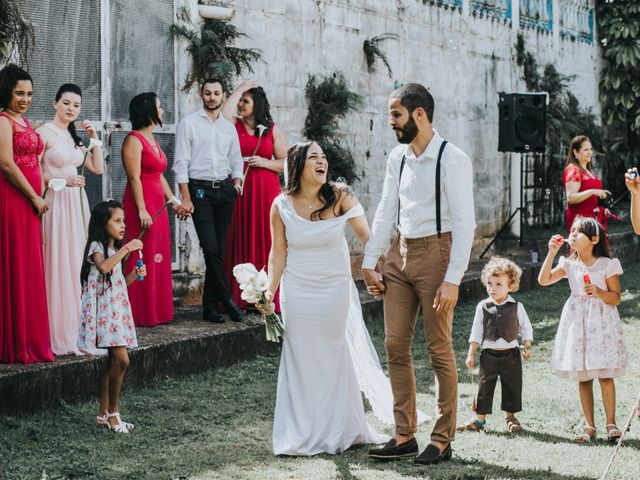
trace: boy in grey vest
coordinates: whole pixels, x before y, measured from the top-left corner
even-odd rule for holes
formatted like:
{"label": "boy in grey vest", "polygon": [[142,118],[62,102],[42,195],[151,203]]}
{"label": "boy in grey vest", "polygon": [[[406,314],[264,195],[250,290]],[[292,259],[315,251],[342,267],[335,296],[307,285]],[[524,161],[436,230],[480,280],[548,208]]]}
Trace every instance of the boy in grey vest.
{"label": "boy in grey vest", "polygon": [[[481,301],[477,306],[469,342],[470,346],[465,364],[470,369],[474,369],[474,358],[478,347],[482,345],[479,363],[479,387],[475,411],[476,418],[457,426],[457,431],[483,431],[486,421],[486,415],[492,413],[493,396],[498,376],[500,380],[502,393],[501,409],[506,412],[507,431],[518,432],[524,430],[514,413],[521,411],[522,381],[521,347],[523,359],[527,360],[531,357],[532,327],[523,305],[513,299],[510,293],[518,290],[522,270],[513,262],[505,258],[493,257],[482,270],[481,279],[487,290],[489,297]],[[523,348],[518,345],[518,336],[522,338]]]}

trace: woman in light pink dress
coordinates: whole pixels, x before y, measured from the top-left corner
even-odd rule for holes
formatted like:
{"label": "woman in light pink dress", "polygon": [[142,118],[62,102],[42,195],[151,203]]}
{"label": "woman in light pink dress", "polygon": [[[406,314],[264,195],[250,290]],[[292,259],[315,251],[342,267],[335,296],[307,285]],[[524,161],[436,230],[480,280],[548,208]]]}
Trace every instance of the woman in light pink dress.
{"label": "woman in light pink dress", "polygon": [[[82,96],[80,88],[73,84],[64,84],[59,90],[55,98],[54,107],[56,112],[54,120],[39,127],[38,131],[44,140],[46,148],[41,162],[46,186],[51,179],[65,179],[66,185],[61,191],[47,190],[46,198],[51,205],[50,210],[43,216],[45,275],[52,351],[57,355],[80,354],[77,344],[81,307],[81,293],[80,274],[90,210],[87,197],[84,190],[85,180],[78,172],[87,151],[76,131],[74,123],[80,112]],[[85,169],[99,175],[103,173],[103,156],[99,146],[95,146],[86,156]],[[91,138],[97,138],[97,134],[90,122],[85,120],[81,125]]]}

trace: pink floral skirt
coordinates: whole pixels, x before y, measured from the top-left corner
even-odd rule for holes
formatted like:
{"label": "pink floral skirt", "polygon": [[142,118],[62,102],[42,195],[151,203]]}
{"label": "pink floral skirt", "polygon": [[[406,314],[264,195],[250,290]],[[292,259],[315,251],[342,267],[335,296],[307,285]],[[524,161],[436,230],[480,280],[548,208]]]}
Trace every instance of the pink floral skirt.
{"label": "pink floral skirt", "polygon": [[552,354],[551,365],[554,373],[562,378],[576,379],[582,381],[599,378],[614,378],[624,374],[628,363],[624,342],[621,321],[616,307],[605,303],[601,299],[581,296],[571,296],[567,301],[563,309]]}

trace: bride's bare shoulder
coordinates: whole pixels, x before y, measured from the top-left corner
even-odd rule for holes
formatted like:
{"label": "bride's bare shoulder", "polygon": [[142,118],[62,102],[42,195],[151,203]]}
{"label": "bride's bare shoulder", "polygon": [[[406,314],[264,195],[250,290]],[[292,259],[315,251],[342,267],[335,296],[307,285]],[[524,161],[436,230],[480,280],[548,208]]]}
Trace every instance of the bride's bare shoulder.
{"label": "bride's bare shoulder", "polygon": [[342,214],[350,209],[359,202],[355,194],[351,188],[347,183],[343,182],[337,182],[332,184],[332,186],[336,195],[336,206],[338,207],[338,211]]}

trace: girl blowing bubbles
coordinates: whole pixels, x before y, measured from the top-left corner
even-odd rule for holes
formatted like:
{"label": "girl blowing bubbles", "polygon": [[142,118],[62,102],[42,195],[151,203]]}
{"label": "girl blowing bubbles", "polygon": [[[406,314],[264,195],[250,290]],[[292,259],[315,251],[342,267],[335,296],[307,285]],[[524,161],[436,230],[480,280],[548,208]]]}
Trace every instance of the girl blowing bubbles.
{"label": "girl blowing bubbles", "polygon": [[134,268],[125,278],[123,274],[123,259],[132,252],[143,248],[141,240],[135,239],[122,246],[122,241],[125,231],[124,212],[120,203],[112,200],[97,204],[91,214],[88,230],[88,237],[81,271],[82,293],[81,323],[78,338],[78,346],[80,350],[90,353],[98,353],[96,348],[108,348],[107,367],[102,377],[102,382],[100,407],[97,423],[108,427],[118,433],[128,433],[134,425],[121,421],[118,405],[122,383],[129,361],[127,349],[137,347],[136,334],[126,287],[135,281],[137,276],[144,277],[146,273],[146,267]]}
{"label": "girl blowing bubbles", "polygon": [[616,307],[620,301],[619,275],[623,273],[619,260],[610,258],[602,227],[593,218],[577,217],[572,224],[568,241],[574,252],[569,258],[560,257],[557,266],[552,269],[553,260],[565,240],[559,235],[554,235],[549,242],[549,251],[537,279],[542,286],[548,286],[567,276],[572,293],[563,309],[552,354],[552,370],[561,378],[578,379],[581,402],[586,425],[583,432],[575,438],[576,442],[587,443],[595,439],[593,379],[599,380],[606,417],[606,428],[608,440],[615,442],[622,435],[615,423],[615,387],[613,378],[624,374],[627,363],[620,318]]}

